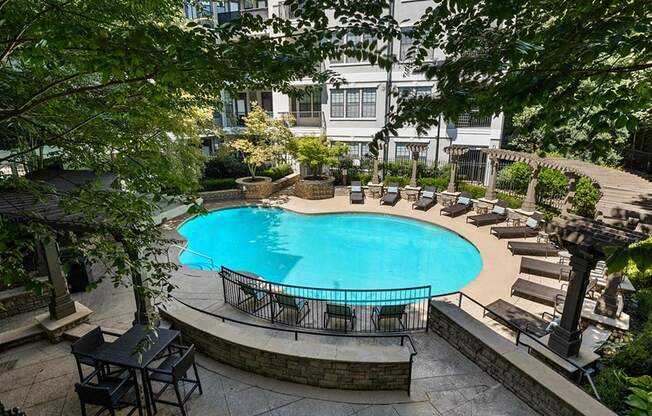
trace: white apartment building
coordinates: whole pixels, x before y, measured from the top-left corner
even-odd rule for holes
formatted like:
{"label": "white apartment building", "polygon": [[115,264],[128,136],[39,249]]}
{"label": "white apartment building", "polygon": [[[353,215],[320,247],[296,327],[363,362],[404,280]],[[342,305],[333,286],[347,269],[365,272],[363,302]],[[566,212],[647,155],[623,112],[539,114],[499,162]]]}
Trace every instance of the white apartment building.
{"label": "white apartment building", "polygon": [[[381,68],[353,58],[344,57],[341,61],[324,62],[327,68],[339,73],[347,80],[347,84],[338,88],[328,84],[319,86],[312,85],[310,79],[296,83],[320,91],[298,100],[274,91],[243,91],[233,98],[224,93],[224,111],[216,114],[216,122],[222,125],[226,134],[235,134],[241,129],[242,117],[250,111],[252,102],[256,102],[276,117],[290,112],[296,118],[296,125],[292,128],[297,135],[325,135],[331,141],[347,142],[352,159],[359,159],[367,153],[367,147],[373,136],[385,123],[387,93],[392,89],[411,94],[432,94],[437,90],[436,82],[426,79],[422,74],[406,72],[405,65],[397,65],[391,74]],[[396,137],[392,137],[384,153],[388,160],[408,159],[410,155],[405,145],[416,142],[429,144],[426,153],[419,156],[424,160],[445,162],[449,159],[442,149],[452,144],[467,145],[478,147],[500,147],[503,127],[503,116],[482,118],[465,115],[456,124],[444,122],[439,129],[435,126],[424,135],[418,135],[415,128],[401,128]],[[202,19],[199,12],[192,7],[186,7],[186,15],[207,24],[221,23],[235,19],[245,13],[253,13],[266,17],[272,14],[291,19],[291,12],[282,0],[234,0],[227,3],[204,2],[204,14],[212,17]],[[426,8],[433,5],[432,0],[395,0],[395,19],[405,27],[405,34],[409,33],[411,24],[422,16]],[[394,54],[403,58],[411,44],[409,36],[405,36],[401,41],[397,40],[391,46]],[[441,60],[445,58],[441,52],[433,51],[432,60]],[[483,157],[478,151],[469,156],[477,161]]]}

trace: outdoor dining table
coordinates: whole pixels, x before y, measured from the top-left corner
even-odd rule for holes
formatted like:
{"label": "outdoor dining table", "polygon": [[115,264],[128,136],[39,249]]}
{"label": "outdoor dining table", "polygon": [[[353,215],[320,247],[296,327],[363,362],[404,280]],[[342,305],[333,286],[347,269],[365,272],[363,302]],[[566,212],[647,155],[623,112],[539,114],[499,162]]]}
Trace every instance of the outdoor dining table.
{"label": "outdoor dining table", "polygon": [[[100,348],[89,355],[94,359],[114,366],[133,369],[140,371],[142,380],[146,411],[149,416],[153,414],[150,401],[150,392],[148,391],[147,374],[147,367],[160,353],[166,349],[176,340],[180,343],[180,331],[158,328],[156,330],[157,336],[149,332],[146,326],[140,325],[135,325],[127,331],[113,342],[102,345]],[[138,346],[149,335],[152,342],[147,350],[142,351],[142,355],[137,354],[136,350]]]}

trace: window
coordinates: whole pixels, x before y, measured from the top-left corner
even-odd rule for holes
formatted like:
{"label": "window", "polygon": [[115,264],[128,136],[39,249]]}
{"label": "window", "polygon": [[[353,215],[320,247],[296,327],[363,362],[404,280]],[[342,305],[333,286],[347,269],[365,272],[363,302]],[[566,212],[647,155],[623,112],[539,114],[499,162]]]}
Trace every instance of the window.
{"label": "window", "polygon": [[369,143],[362,143],[361,146],[361,156],[364,157],[369,154]]}
{"label": "window", "polygon": [[331,118],[376,118],[376,90],[369,88],[367,89],[357,89],[331,90]]}
{"label": "window", "polygon": [[[341,42],[342,46],[348,42],[352,42],[354,44],[358,44],[365,40],[371,40],[371,37],[368,35],[357,35],[350,33],[342,38]],[[359,63],[363,61],[355,57],[352,57],[343,55],[339,57],[331,59],[330,62],[335,64],[348,63]]]}
{"label": "window", "polygon": [[[410,49],[414,43],[413,32],[413,28],[409,27],[409,28],[401,28],[402,36],[400,41],[399,58],[400,61],[404,61],[408,60],[408,53]],[[429,61],[433,60],[434,53],[432,49],[429,49],[426,54],[424,60]],[[414,54],[418,51],[414,51],[410,58],[414,58]]]}
{"label": "window", "polygon": [[261,106],[267,113],[272,114],[273,112],[273,103],[272,92],[270,91],[264,91],[262,92],[261,93]]}
{"label": "window", "polygon": [[420,86],[418,87],[399,87],[398,90],[399,94],[404,97],[421,97],[428,96],[432,95],[432,86]]}
{"label": "window", "polygon": [[336,118],[341,118],[345,117],[344,104],[344,100],[345,90],[332,90],[331,93],[331,117]]}
{"label": "window", "polygon": [[348,155],[353,159],[359,159],[360,157],[360,144],[357,142],[346,142],[349,151]]}
{"label": "window", "polygon": [[[407,147],[408,143],[396,143],[395,150],[395,160],[399,161],[406,160],[411,160],[411,153]],[[419,162],[425,162],[427,157],[426,151],[419,152]]]}
{"label": "window", "polygon": [[319,118],[321,114],[321,88],[314,88],[298,98],[293,98],[291,102],[291,112],[298,118]]}

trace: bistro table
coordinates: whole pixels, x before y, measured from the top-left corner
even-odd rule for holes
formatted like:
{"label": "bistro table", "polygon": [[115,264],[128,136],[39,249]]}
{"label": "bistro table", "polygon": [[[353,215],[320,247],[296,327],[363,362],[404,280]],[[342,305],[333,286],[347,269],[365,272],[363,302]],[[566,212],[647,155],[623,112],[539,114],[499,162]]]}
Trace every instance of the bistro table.
{"label": "bistro table", "polygon": [[[140,371],[143,384],[143,389],[145,400],[146,411],[149,416],[153,414],[150,401],[150,392],[148,391],[147,374],[147,367],[157,356],[171,345],[176,339],[180,343],[181,335],[179,331],[160,328],[156,328],[157,337],[146,328],[148,327],[141,325],[134,325],[134,326],[114,341],[115,342],[105,344],[95,351],[89,354],[96,360],[119,367],[130,368]],[[147,350],[143,351],[141,355],[135,352],[139,343],[145,340],[149,335],[152,339],[151,344]]]}

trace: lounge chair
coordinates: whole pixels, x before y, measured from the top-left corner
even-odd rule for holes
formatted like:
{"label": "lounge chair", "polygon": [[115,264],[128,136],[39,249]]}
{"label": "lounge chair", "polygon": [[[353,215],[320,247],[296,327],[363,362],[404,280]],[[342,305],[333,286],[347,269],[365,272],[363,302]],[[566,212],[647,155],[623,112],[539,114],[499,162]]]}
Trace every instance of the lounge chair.
{"label": "lounge chair", "polygon": [[405,322],[403,321],[407,314],[406,310],[407,305],[402,304],[400,305],[385,305],[380,307],[376,306],[373,309],[371,319],[375,329],[379,329],[383,320],[397,320],[402,330],[406,328]]}
{"label": "lounge chair", "polygon": [[351,183],[350,196],[350,204],[359,203],[363,204],[364,202],[365,195],[360,181],[352,181]]}
{"label": "lounge chair", "polygon": [[471,200],[471,195],[463,191],[459,196],[456,204],[446,207],[442,208],[440,211],[440,215],[444,214],[448,215],[453,218],[466,213],[470,211],[473,207],[473,203]]}
{"label": "lounge chair", "polygon": [[437,200],[436,193],[436,187],[426,187],[422,193],[421,198],[417,201],[412,204],[412,209],[421,209],[426,211],[436,204]]}
{"label": "lounge chair", "polygon": [[509,241],[507,248],[511,251],[513,255],[546,256],[544,257],[553,256],[558,256],[560,249],[549,243],[526,242],[520,241]]}
{"label": "lounge chair", "polygon": [[569,280],[570,269],[569,265],[567,265],[526,257],[521,258],[519,273],[523,273],[545,277],[554,278],[560,280]]}
{"label": "lounge chair", "polygon": [[380,205],[387,204],[394,206],[400,198],[399,188],[397,183],[390,183],[387,188],[387,191],[380,200]]}
{"label": "lounge chair", "polygon": [[514,326],[527,333],[533,334],[537,337],[542,337],[549,333],[549,329],[551,321],[544,319],[502,299],[499,299],[494,302],[486,306],[483,316],[488,316],[493,319],[508,326]]}
{"label": "lounge chair", "polygon": [[308,301],[300,301],[294,296],[289,295],[285,294],[280,294],[276,293],[274,296],[275,301],[278,307],[277,311],[273,317],[275,321],[284,311],[289,310],[295,312],[295,324],[298,325],[305,319],[308,314],[310,310]]}
{"label": "lounge chair", "polygon": [[345,305],[334,304],[330,304],[326,303],[326,310],[324,313],[324,327],[328,328],[331,319],[343,320],[345,325],[345,330],[347,329],[349,322],[351,325],[351,330],[355,329],[356,315],[355,309]]}
{"label": "lounge chair", "polygon": [[478,215],[468,216],[466,218],[467,223],[471,223],[477,227],[492,224],[497,224],[503,222],[507,219],[507,210],[508,204],[503,201],[498,201],[494,206],[492,211],[490,213]]}
{"label": "lounge chair", "polygon": [[[511,288],[511,296],[516,296],[524,298],[546,305],[552,306],[556,308],[565,302],[566,290],[564,290],[565,284],[562,284],[562,288],[560,289],[518,278]],[[585,296],[593,297],[596,289],[597,281],[596,279],[591,278],[585,292]]]}
{"label": "lounge chair", "polygon": [[238,295],[237,306],[252,301],[254,308],[253,313],[261,309],[266,306],[270,302],[264,302],[268,295],[268,291],[261,287],[251,283],[240,282],[236,284],[238,284],[239,288]]}
{"label": "lounge chair", "polygon": [[498,226],[491,227],[490,233],[494,235],[499,239],[508,238],[517,238],[521,237],[524,238],[537,236],[541,228],[543,217],[541,214],[535,213],[531,216],[530,216],[524,226],[512,226],[508,227]]}

